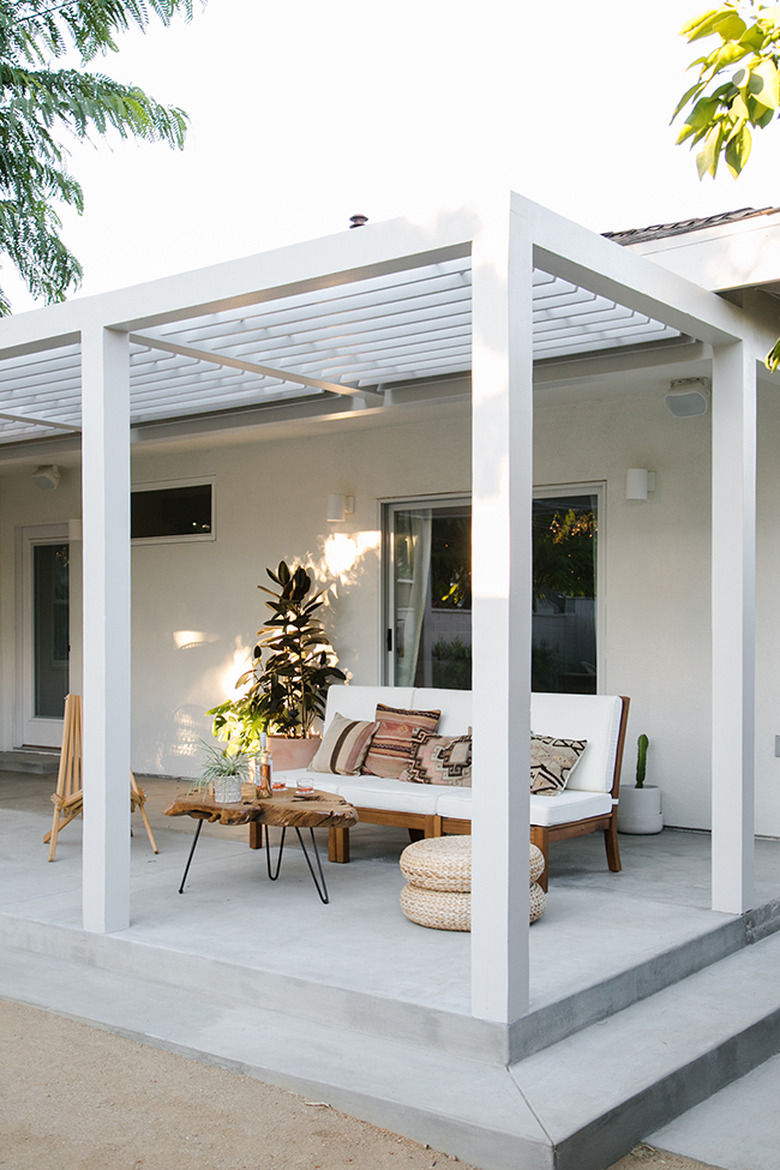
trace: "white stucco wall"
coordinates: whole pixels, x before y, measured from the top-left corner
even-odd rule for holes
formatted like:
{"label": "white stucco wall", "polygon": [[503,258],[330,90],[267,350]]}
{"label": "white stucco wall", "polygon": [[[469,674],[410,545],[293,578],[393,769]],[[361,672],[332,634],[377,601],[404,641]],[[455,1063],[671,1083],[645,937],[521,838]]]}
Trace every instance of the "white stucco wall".
{"label": "white stucco wall", "polygon": [[[438,419],[315,435],[158,452],[136,448],[132,459],[134,484],[212,475],[216,484],[216,541],[133,547],[134,711],[133,767],[140,772],[193,774],[193,745],[210,730],[204,710],[226,697],[245,664],[265,608],[257,586],[282,557],[312,563],[333,586],[325,619],[343,666],[360,683],[380,678],[380,612],[379,520],[381,499],[470,491],[468,412],[444,407]],[[675,420],[664,407],[662,380],[654,386],[575,404],[547,404],[542,392],[536,409],[535,478],[538,485],[600,481],[607,485],[600,533],[606,549],[603,690],[630,695],[632,704],[624,779],[632,782],[637,734],[650,736],[649,780],[662,786],[667,824],[704,828],[709,826],[710,418]],[[757,825],[760,832],[780,836],[780,761],[774,757],[774,735],[780,733],[776,682],[780,637],[774,617],[776,582],[780,573],[780,471],[774,455],[780,435],[780,405],[773,393],[761,392],[759,466]],[[65,521],[79,513],[78,470],[65,468],[59,490],[45,494],[32,487],[28,471],[4,472],[0,478],[1,627],[3,696],[13,695],[15,652],[14,526]],[[625,471],[635,465],[657,470],[657,490],[645,504],[625,501]],[[326,496],[332,491],[355,496],[355,514],[339,525],[326,523]],[[2,747],[13,746],[12,701],[2,702]],[[181,649],[184,631],[195,631],[194,644]]]}

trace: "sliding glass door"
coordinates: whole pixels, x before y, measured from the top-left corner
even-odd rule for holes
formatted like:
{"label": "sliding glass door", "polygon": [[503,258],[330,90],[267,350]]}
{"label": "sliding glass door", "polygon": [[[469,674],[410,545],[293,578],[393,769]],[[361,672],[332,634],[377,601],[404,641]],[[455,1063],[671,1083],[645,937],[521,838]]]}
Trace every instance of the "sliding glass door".
{"label": "sliding glass door", "polygon": [[[466,498],[398,502],[385,506],[383,544],[384,548],[386,680],[397,685],[468,689],[471,684],[471,502]],[[596,693],[598,677],[598,589],[600,544],[598,540],[601,484],[535,489],[533,504],[533,565],[532,688],[539,691]]]}
{"label": "sliding glass door", "polygon": [[469,689],[471,684],[471,511],[469,500],[436,500],[394,504],[386,506],[385,523],[386,653],[386,678],[396,685]]}

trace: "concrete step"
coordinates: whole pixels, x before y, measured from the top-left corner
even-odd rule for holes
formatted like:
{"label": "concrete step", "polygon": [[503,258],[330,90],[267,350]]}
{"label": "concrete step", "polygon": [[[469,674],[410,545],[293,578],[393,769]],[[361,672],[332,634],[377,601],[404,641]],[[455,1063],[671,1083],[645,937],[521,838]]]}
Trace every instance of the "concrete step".
{"label": "concrete step", "polygon": [[777,1107],[777,1091],[780,1080],[780,1055],[772,1058],[645,1139],[652,1145],[665,1151],[735,1170],[777,1170],[780,1147],[780,1112]]}
{"label": "concrete step", "polygon": [[0,771],[40,775],[57,775],[59,764],[59,750],[25,750],[19,749],[0,752]]}
{"label": "concrete step", "polygon": [[555,1170],[600,1170],[675,1117],[712,1096],[734,1080],[780,1052],[780,985],[776,976],[780,959],[780,936],[774,935],[747,948],[511,1067],[512,1076],[544,1128],[556,1152]]}
{"label": "concrete step", "polygon": [[[775,934],[742,949],[519,1061],[504,1065],[473,1021],[462,1018],[459,1045],[446,1036],[448,1012],[406,1015],[381,998],[331,989],[305,979],[266,979],[261,971],[125,940],[17,920],[0,920],[5,945],[0,958],[0,993],[294,1089],[377,1124],[434,1145],[488,1170],[604,1170],[646,1136],[780,1051],[780,936]],[[46,944],[35,936],[35,926],[45,933]]]}

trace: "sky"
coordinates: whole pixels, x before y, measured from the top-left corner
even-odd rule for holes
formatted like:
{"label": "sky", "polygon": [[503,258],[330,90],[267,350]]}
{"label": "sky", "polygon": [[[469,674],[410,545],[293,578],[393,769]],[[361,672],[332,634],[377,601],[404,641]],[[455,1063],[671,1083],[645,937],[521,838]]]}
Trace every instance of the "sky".
{"label": "sky", "polygon": [[[377,221],[402,216],[415,217],[478,200],[481,193],[509,187],[597,231],[615,230],[780,203],[780,124],[759,133],[748,167],[736,183],[728,173],[699,182],[692,152],[677,146],[669,116],[690,81],[685,69],[694,54],[677,29],[706,6],[697,0],[549,0],[545,4],[514,0],[395,0],[392,4],[335,0],[213,0],[201,7],[190,22],[123,36],[119,51],[93,66],[187,111],[191,125],[185,150],[120,142],[73,145],[70,167],[85,189],[85,215],[63,214],[65,238],[85,267],[81,294],[91,294],[344,230],[355,212]],[[1,278],[18,312],[31,307],[32,301],[4,268]]]}

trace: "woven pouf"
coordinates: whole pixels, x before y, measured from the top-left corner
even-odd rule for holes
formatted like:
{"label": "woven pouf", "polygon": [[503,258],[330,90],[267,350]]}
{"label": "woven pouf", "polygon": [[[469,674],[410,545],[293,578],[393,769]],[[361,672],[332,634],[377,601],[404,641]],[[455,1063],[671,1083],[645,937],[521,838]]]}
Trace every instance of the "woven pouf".
{"label": "woven pouf", "polygon": [[422,888],[408,883],[401,892],[400,903],[403,913],[413,922],[429,928],[454,931],[471,931],[471,894],[466,892],[452,892]]}
{"label": "woven pouf", "polygon": [[[406,847],[400,857],[400,867],[408,883],[401,892],[401,908],[406,917],[417,924],[436,929],[462,931],[470,931],[471,903],[471,838],[468,834],[419,840]],[[544,871],[544,859],[540,850],[530,843],[530,922],[534,922],[543,914],[546,907],[546,895],[536,880]]]}
{"label": "woven pouf", "polygon": [[451,892],[471,893],[471,839],[470,835],[458,836],[454,835],[416,841],[405,848],[400,856],[400,865],[402,872],[410,884],[423,889]]}

